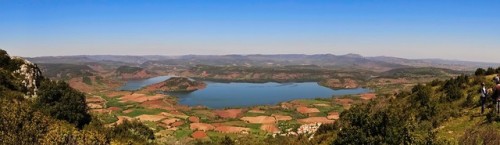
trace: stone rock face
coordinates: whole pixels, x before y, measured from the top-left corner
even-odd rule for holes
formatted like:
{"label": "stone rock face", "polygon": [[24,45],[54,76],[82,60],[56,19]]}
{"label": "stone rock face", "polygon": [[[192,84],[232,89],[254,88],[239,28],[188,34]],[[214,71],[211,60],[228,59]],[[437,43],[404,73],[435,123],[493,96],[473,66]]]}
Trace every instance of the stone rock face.
{"label": "stone rock face", "polygon": [[21,84],[23,88],[26,92],[25,97],[28,98],[33,98],[37,97],[37,93],[40,82],[43,78],[40,70],[37,65],[32,63],[29,61],[19,57],[11,57],[12,61],[13,60],[21,61],[22,63],[19,68],[18,70],[14,71],[12,75],[16,77]]}

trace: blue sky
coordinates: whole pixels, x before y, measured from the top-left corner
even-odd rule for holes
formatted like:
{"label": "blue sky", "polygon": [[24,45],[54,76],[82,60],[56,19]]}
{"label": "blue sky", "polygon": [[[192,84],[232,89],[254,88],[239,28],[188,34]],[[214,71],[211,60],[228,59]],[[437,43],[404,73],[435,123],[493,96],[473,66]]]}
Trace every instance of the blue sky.
{"label": "blue sky", "polygon": [[13,55],[30,56],[76,55],[85,54],[148,55],[217,54],[287,54],[291,53],[314,54],[330,53],[335,54],[357,53],[366,56],[392,56],[408,58],[435,58],[495,62],[500,62],[500,1],[462,0],[333,0],[326,1],[318,0],[289,1],[267,0],[250,0],[246,1],[232,0],[158,0],[132,1],[128,0],[84,1],[51,1],[37,0],[30,1],[0,0],[0,47]]}

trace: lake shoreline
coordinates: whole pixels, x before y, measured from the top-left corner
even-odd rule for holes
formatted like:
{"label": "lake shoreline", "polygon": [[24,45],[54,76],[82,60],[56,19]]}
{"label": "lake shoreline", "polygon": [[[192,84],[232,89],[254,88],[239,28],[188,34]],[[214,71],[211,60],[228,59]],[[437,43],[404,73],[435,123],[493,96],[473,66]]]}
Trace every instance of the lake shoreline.
{"label": "lake shoreline", "polygon": [[[217,109],[231,107],[249,107],[263,105],[275,105],[284,102],[299,99],[332,98],[336,96],[355,95],[372,92],[371,90],[366,88],[360,88],[332,89],[318,84],[317,82],[289,82],[285,83],[273,82],[262,82],[258,83],[250,82],[231,82],[227,81],[221,82],[209,81],[203,80],[208,84],[206,88],[190,92],[162,92],[165,94],[177,97],[179,104],[190,106],[205,106],[208,108]],[[126,88],[127,91],[136,91],[149,85],[169,79],[171,76],[161,76],[148,79],[130,81],[120,88]]]}

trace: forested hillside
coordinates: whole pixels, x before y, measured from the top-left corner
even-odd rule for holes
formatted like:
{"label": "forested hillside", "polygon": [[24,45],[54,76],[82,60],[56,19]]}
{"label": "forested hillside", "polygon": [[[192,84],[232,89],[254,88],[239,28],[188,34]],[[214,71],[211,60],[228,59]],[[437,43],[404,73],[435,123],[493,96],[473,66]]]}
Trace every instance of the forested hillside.
{"label": "forested hillside", "polygon": [[381,97],[369,103],[355,106],[341,114],[339,121],[332,125],[327,125],[322,127],[311,144],[319,143],[326,144],[428,144],[479,144],[496,145],[500,144],[500,119],[499,114],[495,113],[491,97],[488,97],[485,113],[480,113],[479,89],[482,82],[485,82],[487,87],[493,87],[492,76],[484,76],[481,72],[476,76],[471,76],[463,75],[443,81],[436,80],[425,84],[419,84],[413,87],[411,91],[400,92],[394,96],[388,97]]}
{"label": "forested hillside", "polygon": [[154,138],[153,132],[149,128],[138,122],[125,122],[114,127],[104,127],[97,118],[90,115],[85,100],[84,94],[73,89],[67,84],[61,81],[52,81],[40,75],[40,71],[36,65],[19,58],[10,57],[4,50],[0,50],[0,144],[90,144],[108,144],[112,143],[135,144],[144,144],[151,143]]}

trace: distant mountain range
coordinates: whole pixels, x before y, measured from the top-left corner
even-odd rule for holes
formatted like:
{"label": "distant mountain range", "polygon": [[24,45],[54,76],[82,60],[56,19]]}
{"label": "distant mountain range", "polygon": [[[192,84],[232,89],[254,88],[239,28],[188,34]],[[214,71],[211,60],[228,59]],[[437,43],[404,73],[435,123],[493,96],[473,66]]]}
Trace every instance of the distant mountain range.
{"label": "distant mountain range", "polygon": [[435,59],[410,59],[380,56],[381,57],[366,57],[356,54],[339,55],[327,54],[308,55],[300,54],[288,54],[266,55],[257,55],[195,55],[173,56],[162,56],[158,55],[136,56],[114,55],[90,55],[68,56],[51,56],[27,58],[29,60],[36,63],[45,64],[77,64],[98,63],[125,64],[141,66],[147,67],[153,65],[185,65],[189,66],[196,65],[235,66],[251,66],[266,67],[289,66],[295,66],[310,65],[328,68],[356,68],[377,71],[385,71],[398,68],[419,67],[431,67],[442,68],[465,71],[471,71],[477,68],[496,67],[500,66],[500,63],[488,63],[482,62],[462,61]]}

